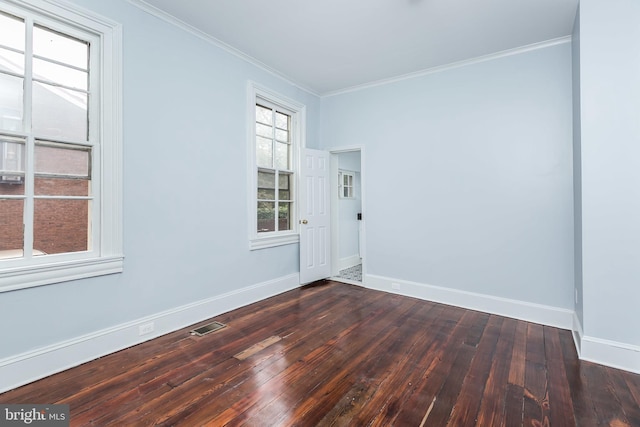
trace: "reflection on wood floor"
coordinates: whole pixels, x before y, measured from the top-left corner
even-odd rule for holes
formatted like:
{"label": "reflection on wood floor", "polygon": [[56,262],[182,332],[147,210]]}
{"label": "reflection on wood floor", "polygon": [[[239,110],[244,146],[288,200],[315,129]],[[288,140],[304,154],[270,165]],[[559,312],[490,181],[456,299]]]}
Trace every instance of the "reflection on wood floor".
{"label": "reflection on wood floor", "polygon": [[376,426],[596,426],[640,426],[640,376],[578,360],[569,331],[366,289],[355,286],[325,281],[294,290],[214,318],[228,327],[202,337],[191,336],[186,328],[0,395],[1,403],[70,403],[72,425],[174,425],[327,426],[331,425]]}

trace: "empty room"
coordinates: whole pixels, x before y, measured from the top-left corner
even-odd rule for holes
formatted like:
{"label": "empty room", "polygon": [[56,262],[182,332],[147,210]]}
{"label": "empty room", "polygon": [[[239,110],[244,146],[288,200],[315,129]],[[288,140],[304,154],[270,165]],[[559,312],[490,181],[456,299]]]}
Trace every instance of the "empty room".
{"label": "empty room", "polygon": [[640,426],[640,2],[634,0],[377,0],[330,1],[0,0],[0,425],[370,426]]}

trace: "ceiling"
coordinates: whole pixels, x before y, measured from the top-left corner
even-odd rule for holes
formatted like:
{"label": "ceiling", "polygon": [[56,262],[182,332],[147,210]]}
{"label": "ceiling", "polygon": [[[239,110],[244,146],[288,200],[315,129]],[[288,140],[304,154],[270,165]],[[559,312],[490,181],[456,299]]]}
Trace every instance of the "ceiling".
{"label": "ceiling", "polygon": [[324,95],[507,50],[569,36],[571,31],[579,0],[324,0],[320,1],[298,0],[130,0],[147,9],[157,9],[237,51],[288,79],[299,86],[319,95]]}

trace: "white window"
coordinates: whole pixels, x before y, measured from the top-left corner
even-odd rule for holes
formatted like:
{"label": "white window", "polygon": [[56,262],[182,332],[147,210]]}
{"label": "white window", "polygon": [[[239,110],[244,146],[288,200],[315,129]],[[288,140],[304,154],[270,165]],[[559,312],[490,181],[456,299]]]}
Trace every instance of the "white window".
{"label": "white window", "polygon": [[250,117],[250,128],[249,141],[251,177],[250,205],[250,249],[256,249],[298,242],[296,187],[297,178],[296,171],[297,154],[300,146],[303,133],[305,107],[262,88],[251,83],[249,87]]}
{"label": "white window", "polygon": [[340,185],[339,192],[340,198],[354,198],[354,191],[355,179],[354,181],[355,173],[348,171],[339,171],[339,187]]}
{"label": "white window", "polygon": [[102,18],[71,10],[72,6],[60,7],[43,0],[0,0],[0,292],[122,271],[122,245],[120,75],[121,36],[119,26]]}

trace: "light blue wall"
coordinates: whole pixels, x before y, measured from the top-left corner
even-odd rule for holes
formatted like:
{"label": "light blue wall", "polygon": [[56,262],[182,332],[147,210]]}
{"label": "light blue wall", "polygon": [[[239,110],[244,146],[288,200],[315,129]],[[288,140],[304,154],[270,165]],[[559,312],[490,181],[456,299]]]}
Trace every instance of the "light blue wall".
{"label": "light blue wall", "polygon": [[573,214],[571,44],[566,43],[554,46],[385,85],[323,98],[321,138],[327,148],[360,144],[366,148],[363,162],[367,171],[366,186],[367,270],[371,274],[564,308],[573,309]]}
{"label": "light blue wall", "polygon": [[637,0],[582,0],[580,7],[581,160],[582,166],[582,237],[584,312],[584,333],[588,336],[640,346],[640,323],[638,319],[638,306],[640,298],[640,101],[640,4]]}
{"label": "light blue wall", "polygon": [[298,272],[298,245],[253,251],[248,251],[247,148],[247,80],[253,80],[307,106],[307,146],[318,146],[319,99],[244,61],[182,30],[139,10],[123,0],[75,0],[80,5],[124,25],[124,238],[125,264],[123,274],[59,284],[0,294],[0,324],[13,326],[0,331],[0,359],[163,311],[172,308]]}
{"label": "light blue wall", "polygon": [[574,24],[572,35],[572,83],[573,105],[573,167],[574,175],[573,179],[574,189],[574,261],[575,287],[577,299],[575,301],[575,311],[581,324],[584,322],[583,309],[582,253],[582,185],[581,152],[581,114],[580,91],[580,13],[578,9]]}

